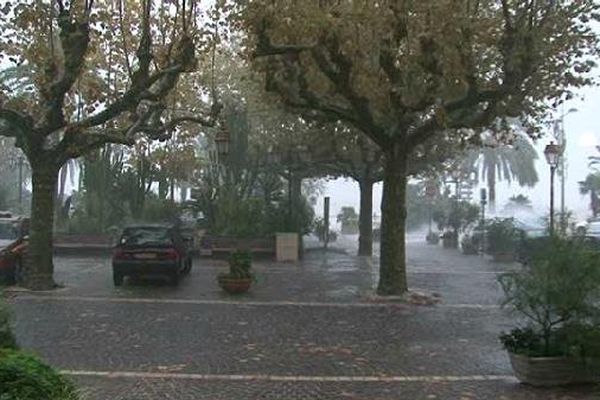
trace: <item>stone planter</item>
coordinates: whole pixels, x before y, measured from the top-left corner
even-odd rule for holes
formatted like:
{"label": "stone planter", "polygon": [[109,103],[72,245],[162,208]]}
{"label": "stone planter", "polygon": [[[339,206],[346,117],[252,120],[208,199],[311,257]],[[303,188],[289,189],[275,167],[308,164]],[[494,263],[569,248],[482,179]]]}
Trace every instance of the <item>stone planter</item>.
{"label": "stone planter", "polygon": [[448,248],[457,249],[458,247],[458,239],[455,237],[444,237],[443,236],[442,241],[443,248]]}
{"label": "stone planter", "polygon": [[240,278],[222,277],[218,277],[218,283],[221,288],[225,291],[230,294],[240,294],[244,293],[248,291],[252,283],[252,278]]}
{"label": "stone planter", "polygon": [[426,240],[427,244],[436,245],[439,243],[440,237],[439,239],[439,234],[431,232],[433,233],[429,234],[426,236]]}
{"label": "stone planter", "polygon": [[571,385],[575,384],[596,383],[600,381],[600,369],[598,369],[598,363],[585,363],[580,359],[569,357],[531,357],[515,354],[509,352],[510,361],[515,375],[520,382],[534,386],[542,387]]}
{"label": "stone planter", "polygon": [[498,253],[494,253],[492,256],[494,262],[505,263],[510,263],[515,261],[515,253],[513,252],[502,252]]}

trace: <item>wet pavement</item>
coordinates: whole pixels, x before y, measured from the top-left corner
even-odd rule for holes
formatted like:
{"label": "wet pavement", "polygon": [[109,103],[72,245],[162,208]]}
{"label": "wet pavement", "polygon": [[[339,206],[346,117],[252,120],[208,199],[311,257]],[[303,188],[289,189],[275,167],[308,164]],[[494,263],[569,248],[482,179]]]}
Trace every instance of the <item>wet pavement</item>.
{"label": "wet pavement", "polygon": [[496,274],[514,266],[494,263],[477,256],[469,256],[416,241],[408,242],[409,287],[442,296],[442,303],[431,307],[391,303],[373,303],[373,287],[377,280],[377,261],[353,256],[355,242],[343,237],[332,252],[311,249],[302,262],[295,264],[255,261],[257,281],[249,294],[233,298],[222,293],[215,283],[216,274],[227,269],[225,261],[197,259],[191,274],[175,288],[158,279],[128,282],[123,287],[113,288],[109,257],[62,257],[56,259],[56,277],[66,288],[49,293],[8,292],[9,300],[15,314],[15,329],[21,345],[34,351],[72,377],[81,387],[86,399],[370,399],[600,399],[600,390],[593,388],[538,390],[516,383],[506,355],[496,339],[499,333],[512,327],[514,319],[496,306],[501,298]]}

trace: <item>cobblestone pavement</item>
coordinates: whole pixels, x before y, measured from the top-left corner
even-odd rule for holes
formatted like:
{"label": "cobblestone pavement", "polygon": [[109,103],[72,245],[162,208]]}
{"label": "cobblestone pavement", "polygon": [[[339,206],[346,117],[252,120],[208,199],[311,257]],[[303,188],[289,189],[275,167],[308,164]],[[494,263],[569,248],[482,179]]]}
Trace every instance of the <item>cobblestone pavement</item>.
{"label": "cobblestone pavement", "polygon": [[441,294],[443,302],[433,307],[373,303],[370,296],[377,275],[374,262],[338,252],[310,251],[303,262],[296,264],[255,262],[259,280],[249,295],[233,298],[223,295],[216,286],[214,276],[226,267],[224,261],[196,260],[192,275],[182,280],[180,287],[172,287],[158,280],[131,281],[119,289],[112,286],[108,257],[63,257],[56,259],[57,279],[67,287],[50,293],[8,292],[20,345],[34,351],[77,381],[87,400],[129,399],[376,399],[600,399],[597,388],[539,390],[516,384],[506,355],[497,342],[498,333],[511,327],[512,319],[496,306],[500,297],[495,275],[510,266],[492,263],[484,259],[418,243],[408,243],[410,287]]}

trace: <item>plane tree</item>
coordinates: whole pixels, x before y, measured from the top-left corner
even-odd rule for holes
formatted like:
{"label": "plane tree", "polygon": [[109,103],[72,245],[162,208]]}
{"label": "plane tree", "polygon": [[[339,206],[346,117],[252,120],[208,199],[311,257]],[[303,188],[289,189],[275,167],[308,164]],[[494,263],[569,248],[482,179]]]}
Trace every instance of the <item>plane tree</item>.
{"label": "plane tree", "polygon": [[53,203],[59,170],[68,161],[112,143],[130,146],[142,135],[154,139],[165,140],[184,123],[213,125],[219,109],[218,101],[209,106],[205,100],[211,96],[199,80],[187,85],[197,91],[196,101],[182,105],[172,95],[183,79],[190,79],[197,65],[197,49],[207,52],[213,37],[212,30],[203,25],[199,1],[125,0],[116,1],[96,0],[6,2],[0,14],[0,61],[32,72],[31,83],[17,91],[3,90],[0,94],[0,135],[16,138],[16,144],[24,153],[31,167],[33,192],[29,254],[26,264],[23,285],[32,289],[48,289],[54,287],[52,253]]}
{"label": "plane tree", "polygon": [[382,151],[384,163],[379,294],[385,295],[402,294],[407,290],[405,250],[406,192],[409,158],[422,144],[436,142],[442,135],[451,135],[459,141],[478,142],[482,128],[493,128],[495,138],[500,142],[512,139],[507,118],[519,118],[531,136],[539,135],[554,106],[573,95],[573,90],[592,83],[590,76],[598,50],[598,39],[591,20],[597,20],[600,6],[594,2],[544,0],[422,1],[392,0],[374,2],[365,0],[337,1],[254,0],[242,3],[242,23],[248,34],[248,47],[256,66],[265,73],[265,89],[279,94],[285,103],[306,115],[343,121],[355,127],[372,140]]}

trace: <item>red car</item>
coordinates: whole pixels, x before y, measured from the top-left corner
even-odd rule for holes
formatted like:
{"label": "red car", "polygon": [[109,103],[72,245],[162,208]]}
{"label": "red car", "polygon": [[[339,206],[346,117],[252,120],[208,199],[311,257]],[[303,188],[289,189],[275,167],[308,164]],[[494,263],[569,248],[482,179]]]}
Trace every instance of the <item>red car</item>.
{"label": "red car", "polygon": [[29,219],[22,217],[14,217],[7,213],[0,213],[0,278],[6,283],[13,284],[19,281],[22,271],[23,260],[28,244],[28,237]]}

